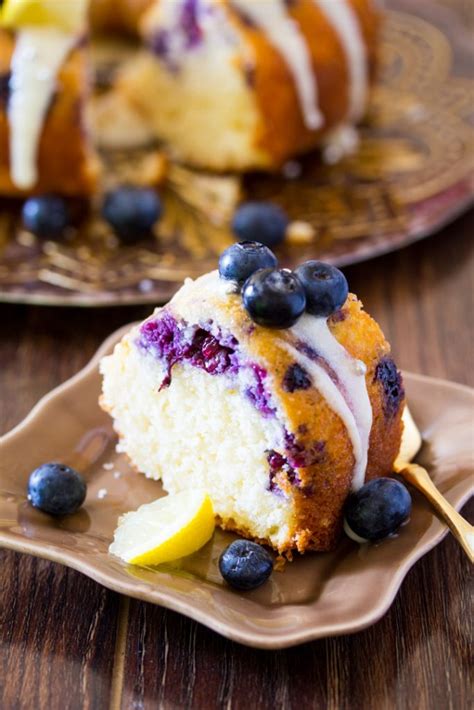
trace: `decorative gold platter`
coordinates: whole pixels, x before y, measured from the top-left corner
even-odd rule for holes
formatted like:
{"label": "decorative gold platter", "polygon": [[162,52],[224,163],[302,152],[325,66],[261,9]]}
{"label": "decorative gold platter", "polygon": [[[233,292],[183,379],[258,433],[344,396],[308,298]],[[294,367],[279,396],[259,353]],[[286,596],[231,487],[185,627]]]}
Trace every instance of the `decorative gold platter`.
{"label": "decorative gold platter", "polygon": [[[46,304],[92,306],[163,302],[169,298],[187,275],[196,276],[215,267],[218,254],[233,240],[228,226],[234,207],[243,196],[274,201],[285,207],[293,221],[303,222],[303,228],[293,230],[278,256],[288,266],[314,256],[339,265],[351,264],[400,248],[441,228],[471,205],[474,192],[472,107],[474,96],[474,79],[458,75],[458,65],[453,70],[453,51],[445,35],[437,27],[411,14],[389,11],[381,43],[381,69],[357,153],[333,166],[325,165],[317,153],[287,165],[280,176],[252,175],[244,179],[199,173],[178,165],[169,165],[161,190],[165,213],[152,240],[132,246],[120,245],[92,205],[89,216],[60,242],[40,241],[22,229],[18,217],[19,205],[0,200],[0,301]],[[161,156],[154,150],[117,150],[104,153],[108,183],[124,181],[146,170]]]}

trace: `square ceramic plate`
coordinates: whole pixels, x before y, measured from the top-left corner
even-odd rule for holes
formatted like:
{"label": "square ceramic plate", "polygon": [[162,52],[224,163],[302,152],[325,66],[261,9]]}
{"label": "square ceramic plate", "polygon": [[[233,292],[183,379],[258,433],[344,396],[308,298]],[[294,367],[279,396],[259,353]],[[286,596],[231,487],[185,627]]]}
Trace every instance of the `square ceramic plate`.
{"label": "square ceramic plate", "polygon": [[[97,405],[100,389],[99,358],[111,350],[126,329],[112,335],[85,369],[41,400],[21,425],[0,440],[0,545],[70,566],[115,591],[176,610],[204,624],[223,635],[250,646],[277,649],[319,638],[358,631],[377,621],[387,611],[410,567],[443,538],[447,531],[422,497],[415,492],[411,522],[403,527],[399,535],[380,544],[360,547],[345,538],[334,553],[309,554],[287,565],[283,573],[274,573],[268,583],[258,590],[244,595],[233,591],[224,584],[217,567],[218,554],[234,535],[218,530],[212,541],[196,554],[171,567],[144,569],[125,565],[107,553],[119,515],[163,495],[160,484],[132,471],[125,457],[115,452],[116,438],[109,418]],[[419,458],[441,491],[458,510],[472,493],[473,448],[472,443],[474,392],[463,386],[405,373],[405,383],[412,413],[423,433],[424,446]],[[59,460],[82,470],[88,482],[88,493],[84,508],[74,515],[57,520],[32,508],[25,499],[29,473],[42,462]]]}

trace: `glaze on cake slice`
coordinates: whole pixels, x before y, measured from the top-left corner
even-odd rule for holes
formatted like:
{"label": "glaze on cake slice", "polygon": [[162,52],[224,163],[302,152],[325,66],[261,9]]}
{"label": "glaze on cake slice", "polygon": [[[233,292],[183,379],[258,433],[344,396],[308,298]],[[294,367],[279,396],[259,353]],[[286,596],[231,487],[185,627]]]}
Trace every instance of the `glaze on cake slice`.
{"label": "glaze on cake slice", "polygon": [[265,542],[280,552],[332,549],[342,529],[342,508],[349,493],[370,478],[389,474],[400,446],[404,398],[402,382],[381,330],[353,294],[329,319],[305,313],[291,328],[275,330],[259,326],[250,319],[236,287],[213,272],[194,281],[188,280],[170,303],[127,334],[100,366],[104,377],[101,405],[112,415],[120,440],[119,449],[127,454],[135,467],[150,477],[161,481],[169,493],[196,487],[207,489],[222,527]]}

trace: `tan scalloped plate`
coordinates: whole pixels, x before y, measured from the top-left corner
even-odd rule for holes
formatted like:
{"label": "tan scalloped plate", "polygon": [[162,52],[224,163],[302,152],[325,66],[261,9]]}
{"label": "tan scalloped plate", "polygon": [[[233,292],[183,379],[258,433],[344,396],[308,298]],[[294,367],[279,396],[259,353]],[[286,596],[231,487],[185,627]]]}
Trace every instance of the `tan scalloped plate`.
{"label": "tan scalloped plate", "polygon": [[[444,538],[447,530],[420,495],[413,491],[414,504],[411,520],[396,536],[377,545],[360,547],[345,538],[334,553],[309,554],[286,565],[284,572],[275,572],[263,588],[244,595],[230,590],[220,577],[217,562],[221,550],[234,536],[219,530],[204,549],[171,568],[145,569],[127,566],[107,553],[119,515],[163,494],[160,485],[131,470],[124,456],[115,452],[116,440],[109,417],[98,408],[97,400],[100,389],[98,359],[110,350],[124,332],[124,328],[110,337],[85,369],[42,399],[20,425],[0,440],[0,545],[64,564],[83,573],[112,590],[181,612],[227,637],[250,646],[277,649],[324,637],[355,632],[375,623],[388,609],[410,567]],[[406,373],[405,380],[410,406],[426,442],[419,458],[443,494],[458,510],[472,493],[473,450],[472,437],[474,391],[460,385]],[[30,507],[25,496],[28,475],[40,462],[60,460],[81,469],[88,481],[88,495],[83,509],[74,515],[57,520]]]}

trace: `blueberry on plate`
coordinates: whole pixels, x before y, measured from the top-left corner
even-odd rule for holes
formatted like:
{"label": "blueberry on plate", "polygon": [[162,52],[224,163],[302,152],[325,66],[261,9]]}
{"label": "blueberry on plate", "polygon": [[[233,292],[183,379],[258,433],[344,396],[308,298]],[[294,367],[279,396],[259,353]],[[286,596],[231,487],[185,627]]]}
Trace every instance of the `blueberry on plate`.
{"label": "blueberry on plate", "polygon": [[315,260],[311,260],[304,263],[295,270],[305,290],[307,302],[306,310],[313,315],[327,317],[343,306],[348,296],[348,283],[343,273],[335,267],[329,264]]}
{"label": "blueberry on plate", "polygon": [[284,240],[289,221],[287,215],[281,208],[274,204],[266,202],[249,201],[243,204],[237,209],[234,215],[232,223],[232,229],[238,240],[257,241],[262,243],[269,247],[275,247]]}
{"label": "blueberry on plate", "polygon": [[259,544],[246,540],[236,540],[229,545],[222,553],[219,560],[219,568],[223,578],[228,584],[236,589],[243,591],[249,591],[262,585],[269,577],[273,570],[273,560],[271,555]]}
{"label": "blueberry on plate", "polygon": [[345,506],[345,528],[350,537],[351,532],[363,540],[374,541],[382,539],[395,532],[409,517],[412,504],[411,497],[406,487],[397,480],[389,478],[378,478],[367,483],[356,492],[350,495]]}
{"label": "blueberry on plate", "polygon": [[65,230],[70,223],[70,216],[68,207],[64,199],[55,195],[44,195],[29,198],[25,202],[22,209],[22,219],[24,227],[42,239],[56,239],[62,236]]}
{"label": "blueberry on plate", "polygon": [[124,185],[108,192],[105,196],[102,207],[102,216],[110,225],[121,241],[131,243],[150,236],[153,227],[162,214],[162,208],[159,196],[153,189],[136,186],[128,186]]}
{"label": "blueberry on plate", "polygon": [[28,485],[28,499],[33,506],[47,513],[60,516],[76,512],[85,500],[86,494],[86,484],[80,473],[66,465],[57,463],[47,463],[40,466],[31,473]]}
{"label": "blueberry on plate", "polygon": [[221,278],[243,284],[256,270],[267,268],[273,268],[277,266],[278,262],[276,257],[270,249],[261,243],[253,241],[242,241],[231,246],[223,252],[219,260],[219,274]]}
{"label": "blueberry on plate", "polygon": [[243,287],[242,296],[244,305],[253,321],[262,326],[271,328],[282,329],[291,327],[304,312],[306,304],[306,298],[304,290],[297,276],[291,271],[284,269],[263,269],[256,272],[248,278]]}

